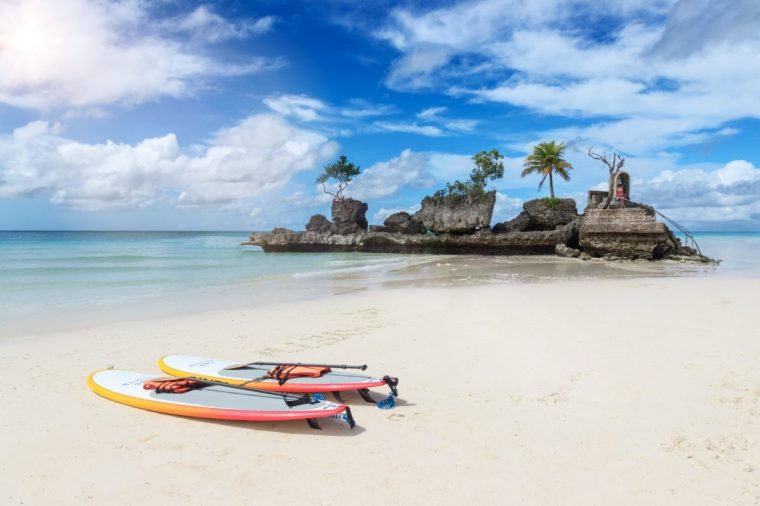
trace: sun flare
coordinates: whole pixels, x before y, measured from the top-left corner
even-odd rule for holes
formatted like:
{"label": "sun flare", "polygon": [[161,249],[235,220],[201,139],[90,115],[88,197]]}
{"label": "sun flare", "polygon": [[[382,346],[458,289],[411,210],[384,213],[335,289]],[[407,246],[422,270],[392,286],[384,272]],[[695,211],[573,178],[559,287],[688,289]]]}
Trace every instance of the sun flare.
{"label": "sun flare", "polygon": [[30,2],[22,5],[11,14],[6,13],[4,21],[0,26],[0,48],[29,55],[34,55],[49,48],[52,44],[56,28],[55,15],[46,8],[44,2]]}
{"label": "sun flare", "polygon": [[51,41],[46,32],[40,24],[36,23],[29,23],[20,27],[9,34],[6,40],[7,48],[14,49],[26,52],[35,52],[50,46]]}

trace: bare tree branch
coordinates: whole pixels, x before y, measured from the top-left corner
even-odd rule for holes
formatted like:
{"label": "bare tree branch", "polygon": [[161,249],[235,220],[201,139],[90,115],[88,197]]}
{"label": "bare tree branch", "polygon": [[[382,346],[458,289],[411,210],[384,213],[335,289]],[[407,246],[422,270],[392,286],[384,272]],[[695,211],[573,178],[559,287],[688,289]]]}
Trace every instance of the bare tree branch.
{"label": "bare tree branch", "polygon": [[338,198],[336,194],[331,192],[327,190],[325,183],[326,182],[322,182],[323,190],[325,194],[328,194],[332,196],[336,199]]}
{"label": "bare tree branch", "polygon": [[608,191],[608,196],[603,208],[608,209],[612,200],[614,182],[617,175],[619,173],[625,162],[625,158],[613,152],[612,160],[610,160],[605,151],[600,154],[593,151],[593,146],[589,147],[587,152],[588,156],[603,163],[607,167],[609,172]]}

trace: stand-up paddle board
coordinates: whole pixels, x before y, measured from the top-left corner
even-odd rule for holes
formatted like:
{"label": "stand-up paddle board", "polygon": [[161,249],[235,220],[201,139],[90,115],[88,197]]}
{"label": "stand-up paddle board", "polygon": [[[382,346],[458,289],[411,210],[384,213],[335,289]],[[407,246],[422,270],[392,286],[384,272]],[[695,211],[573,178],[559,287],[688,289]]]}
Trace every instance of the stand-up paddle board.
{"label": "stand-up paddle board", "polygon": [[[88,384],[93,391],[103,397],[127,405],[155,412],[192,417],[244,421],[274,421],[307,420],[310,426],[318,428],[314,419],[330,417],[343,418],[353,427],[353,419],[347,406],[309,397],[257,391],[239,387],[194,380],[183,382],[175,378],[155,378],[155,376],[132,372],[113,370],[102,370],[92,373],[88,378]],[[169,391],[173,383],[181,385],[180,390],[184,389],[186,384],[192,385],[187,391],[177,392]]]}
{"label": "stand-up paddle board", "polygon": [[388,385],[395,396],[398,379],[388,376],[381,378],[354,374],[332,370],[318,377],[301,377],[289,379],[283,382],[266,377],[268,371],[272,368],[271,364],[261,365],[254,363],[242,363],[234,361],[182,355],[167,355],[159,358],[158,365],[161,370],[170,375],[180,377],[189,376],[270,391],[301,393],[319,393],[332,392],[341,401],[339,392],[357,390],[367,402],[376,402],[369,396],[368,389]]}

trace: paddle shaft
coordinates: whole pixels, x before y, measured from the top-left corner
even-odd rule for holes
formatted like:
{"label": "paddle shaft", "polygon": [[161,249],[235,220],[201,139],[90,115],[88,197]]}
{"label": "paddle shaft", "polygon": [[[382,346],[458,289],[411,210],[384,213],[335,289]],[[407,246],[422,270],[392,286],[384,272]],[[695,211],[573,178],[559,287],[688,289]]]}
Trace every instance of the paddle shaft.
{"label": "paddle shaft", "polygon": [[332,369],[358,369],[363,371],[367,369],[367,365],[349,365],[325,364],[303,363],[275,362],[253,362],[248,364],[249,365],[276,366],[294,366],[317,367],[328,367]]}
{"label": "paddle shaft", "polygon": [[295,399],[294,400],[299,398],[299,396],[286,393],[274,392],[266,390],[251,388],[240,385],[236,385],[227,383],[210,380],[192,376],[189,376],[182,379],[189,379],[201,382],[210,385],[243,390],[249,392],[253,392],[260,393],[281,398],[286,401],[288,397]]}

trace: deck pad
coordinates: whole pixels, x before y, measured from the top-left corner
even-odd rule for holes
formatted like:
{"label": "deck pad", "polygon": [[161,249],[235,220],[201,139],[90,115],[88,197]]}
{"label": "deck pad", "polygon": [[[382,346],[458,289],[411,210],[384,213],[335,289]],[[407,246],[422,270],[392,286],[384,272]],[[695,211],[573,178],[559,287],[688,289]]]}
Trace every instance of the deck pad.
{"label": "deck pad", "polygon": [[[203,418],[257,421],[299,420],[328,417],[342,413],[346,410],[346,406],[322,400],[290,407],[286,404],[283,394],[242,390],[238,388],[213,385],[183,393],[158,393],[154,390],[145,390],[142,385],[145,381],[156,379],[157,376],[125,371],[109,370],[93,372],[88,378],[88,384],[95,393],[113,401],[139,408],[162,413]],[[290,394],[287,399],[296,398]]]}

